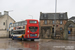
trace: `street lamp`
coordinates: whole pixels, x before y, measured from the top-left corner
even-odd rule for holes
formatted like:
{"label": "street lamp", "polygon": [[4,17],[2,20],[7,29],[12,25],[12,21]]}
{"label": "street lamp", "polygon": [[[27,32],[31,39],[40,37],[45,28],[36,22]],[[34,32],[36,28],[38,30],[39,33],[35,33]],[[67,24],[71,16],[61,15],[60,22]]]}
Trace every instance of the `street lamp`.
{"label": "street lamp", "polygon": [[57,0],[55,0],[55,10],[54,21],[55,26],[54,27],[54,37],[56,33],[56,17],[57,5]]}
{"label": "street lamp", "polygon": [[33,20],[33,16],[32,15],[28,15],[32,17]]}

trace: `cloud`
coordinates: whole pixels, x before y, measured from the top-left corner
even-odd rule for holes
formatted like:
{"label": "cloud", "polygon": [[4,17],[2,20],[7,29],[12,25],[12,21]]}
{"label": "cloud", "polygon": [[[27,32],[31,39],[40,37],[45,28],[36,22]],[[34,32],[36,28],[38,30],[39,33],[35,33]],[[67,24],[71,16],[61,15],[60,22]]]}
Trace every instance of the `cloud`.
{"label": "cloud", "polygon": [[[28,15],[32,15],[34,19],[38,19],[39,21],[40,13],[41,12],[55,12],[55,0],[0,0],[0,11],[3,12],[5,10],[10,11],[8,10],[13,10],[13,12],[10,12],[9,15],[17,21],[28,19],[30,19],[28,18],[32,19],[32,17]],[[74,7],[75,3],[74,4],[75,1],[73,0],[57,0],[57,12],[68,12],[68,16],[70,19],[70,17],[75,15],[74,8],[75,10],[75,5]]]}

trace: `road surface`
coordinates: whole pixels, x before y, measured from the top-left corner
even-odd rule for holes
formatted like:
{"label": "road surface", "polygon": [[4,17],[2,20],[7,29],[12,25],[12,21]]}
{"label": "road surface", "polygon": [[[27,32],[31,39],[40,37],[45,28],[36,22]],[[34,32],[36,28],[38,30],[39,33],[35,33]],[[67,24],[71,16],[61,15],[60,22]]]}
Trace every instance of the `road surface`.
{"label": "road surface", "polygon": [[71,41],[63,40],[52,40],[46,39],[42,40],[28,41],[14,40],[13,40],[10,38],[0,38],[0,50],[75,50],[75,41]]}

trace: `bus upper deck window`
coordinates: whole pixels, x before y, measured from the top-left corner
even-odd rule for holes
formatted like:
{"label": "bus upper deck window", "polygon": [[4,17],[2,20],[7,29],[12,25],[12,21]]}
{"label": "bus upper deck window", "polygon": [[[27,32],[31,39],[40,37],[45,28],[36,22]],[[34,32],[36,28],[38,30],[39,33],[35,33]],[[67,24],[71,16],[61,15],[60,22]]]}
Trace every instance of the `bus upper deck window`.
{"label": "bus upper deck window", "polygon": [[27,24],[27,21],[25,21],[25,24]]}
{"label": "bus upper deck window", "polygon": [[30,21],[30,23],[37,23],[37,21]]}

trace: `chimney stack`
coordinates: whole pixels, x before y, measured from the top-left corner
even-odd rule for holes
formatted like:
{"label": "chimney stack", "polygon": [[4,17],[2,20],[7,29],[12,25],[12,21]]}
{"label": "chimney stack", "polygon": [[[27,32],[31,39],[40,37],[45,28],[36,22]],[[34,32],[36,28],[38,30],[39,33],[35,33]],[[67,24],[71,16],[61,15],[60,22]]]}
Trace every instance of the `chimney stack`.
{"label": "chimney stack", "polygon": [[42,12],[40,12],[40,17],[42,14]]}
{"label": "chimney stack", "polygon": [[4,15],[8,15],[8,11],[4,11]]}

